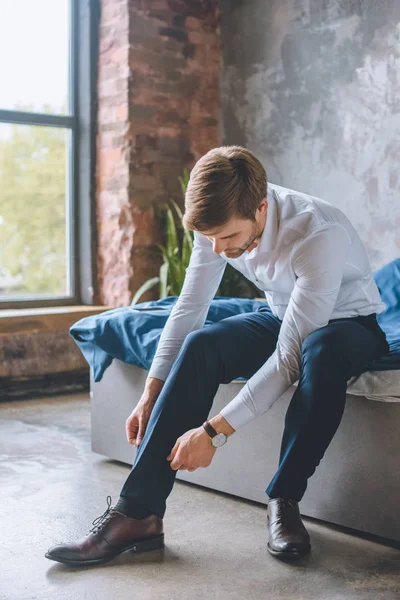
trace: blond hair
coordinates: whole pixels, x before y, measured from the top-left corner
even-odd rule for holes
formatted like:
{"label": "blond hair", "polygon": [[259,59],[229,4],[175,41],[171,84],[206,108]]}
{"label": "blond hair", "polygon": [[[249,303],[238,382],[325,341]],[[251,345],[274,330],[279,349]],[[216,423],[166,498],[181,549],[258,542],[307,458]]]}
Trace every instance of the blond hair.
{"label": "blond hair", "polygon": [[224,226],[232,217],[255,221],[255,212],[261,201],[267,194],[267,176],[265,168],[251,151],[241,146],[233,145],[214,148],[201,157],[192,169],[185,195],[185,210],[182,221],[185,229],[201,231],[210,228]]}

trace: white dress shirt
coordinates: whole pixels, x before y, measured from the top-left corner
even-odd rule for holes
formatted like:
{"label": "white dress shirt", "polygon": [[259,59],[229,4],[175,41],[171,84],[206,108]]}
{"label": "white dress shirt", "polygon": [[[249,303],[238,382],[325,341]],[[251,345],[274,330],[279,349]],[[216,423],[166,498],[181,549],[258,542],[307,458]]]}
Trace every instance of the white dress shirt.
{"label": "white dress shirt", "polygon": [[340,209],[321,199],[272,184],[267,185],[268,206],[265,226],[258,246],[236,258],[214,253],[211,240],[194,230],[194,244],[182,289],[164,327],[148,376],[165,380],[187,334],[192,331],[203,327],[210,304],[219,287],[227,262],[242,273],[259,288],[263,290],[272,312],[282,321],[275,351],[244,385],[236,396],[219,412],[235,430],[267,411],[291,385],[299,379],[300,373],[302,343],[309,334],[327,324],[330,319],[380,313],[386,309],[374,280],[366,250],[358,234],[347,217]]}

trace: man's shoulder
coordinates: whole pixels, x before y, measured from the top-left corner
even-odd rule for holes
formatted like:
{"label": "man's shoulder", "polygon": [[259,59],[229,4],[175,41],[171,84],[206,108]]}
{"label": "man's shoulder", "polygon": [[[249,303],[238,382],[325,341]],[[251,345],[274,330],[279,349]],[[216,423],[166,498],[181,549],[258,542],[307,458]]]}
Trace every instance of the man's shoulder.
{"label": "man's shoulder", "polygon": [[299,225],[304,235],[308,235],[318,229],[335,225],[341,225],[350,232],[353,227],[347,216],[339,207],[320,197],[308,193],[295,190],[275,184],[268,184],[269,187],[279,205],[280,209],[281,225],[291,228],[299,229]]}
{"label": "man's shoulder", "polygon": [[309,193],[289,188],[276,184],[268,183],[268,189],[273,193],[275,198],[283,204],[288,203],[289,199],[296,207],[296,204],[300,208],[307,204],[311,206],[315,203],[317,204],[321,203],[334,206],[326,200],[325,200],[320,197],[313,195]]}

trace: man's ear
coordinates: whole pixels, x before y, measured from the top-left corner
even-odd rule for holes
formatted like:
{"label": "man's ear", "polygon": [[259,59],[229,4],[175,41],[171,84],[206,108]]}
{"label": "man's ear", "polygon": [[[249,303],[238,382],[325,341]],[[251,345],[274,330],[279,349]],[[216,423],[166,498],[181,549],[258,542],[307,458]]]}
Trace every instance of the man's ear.
{"label": "man's ear", "polygon": [[260,203],[258,208],[262,211],[266,210],[264,211],[266,212],[268,206],[268,202],[267,197],[264,197]]}

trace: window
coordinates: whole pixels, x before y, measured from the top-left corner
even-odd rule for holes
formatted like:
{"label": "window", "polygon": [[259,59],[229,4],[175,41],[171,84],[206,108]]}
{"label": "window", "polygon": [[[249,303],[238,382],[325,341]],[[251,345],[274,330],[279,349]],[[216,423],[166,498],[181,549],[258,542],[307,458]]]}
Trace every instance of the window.
{"label": "window", "polygon": [[[85,96],[94,91],[91,69],[93,64],[90,44],[93,40],[91,25],[91,4],[73,0],[0,0],[0,308],[17,308],[82,303],[91,303],[91,252],[86,254],[87,262],[83,265],[79,252],[81,238],[90,238],[91,197],[89,192],[80,198],[80,191],[90,191],[90,181],[93,173],[92,139],[92,113],[85,114],[85,107],[94,108]],[[89,139],[81,138],[79,122],[87,117]],[[78,162],[82,143],[87,153],[82,165]],[[90,28],[92,38],[80,44],[80,38],[88,34]],[[82,295],[82,271],[86,287]],[[77,223],[80,212],[84,221]],[[85,105],[81,116],[80,104]],[[80,202],[86,206],[80,210]]]}

